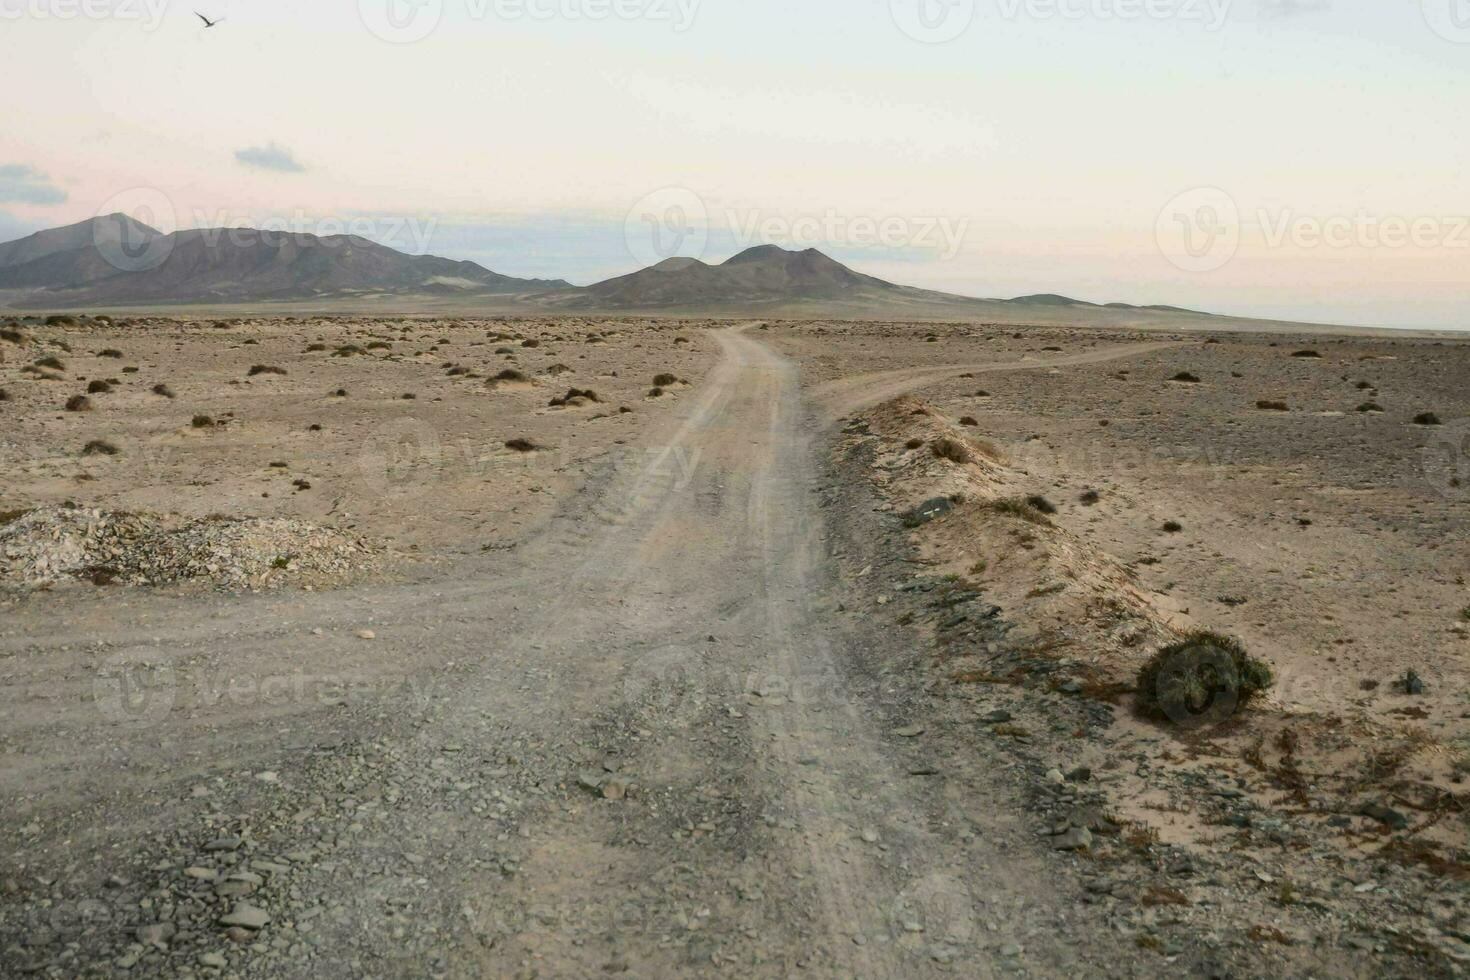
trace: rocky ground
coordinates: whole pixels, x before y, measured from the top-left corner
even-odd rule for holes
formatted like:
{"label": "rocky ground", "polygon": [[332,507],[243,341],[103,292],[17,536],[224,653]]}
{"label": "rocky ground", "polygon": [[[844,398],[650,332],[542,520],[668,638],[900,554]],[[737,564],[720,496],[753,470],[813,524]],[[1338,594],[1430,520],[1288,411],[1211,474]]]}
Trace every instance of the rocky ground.
{"label": "rocky ground", "polygon": [[[1456,490],[1453,454],[1425,485],[1399,465],[1466,416],[1463,348],[1315,338],[1323,358],[1295,358],[1292,338],[1122,336],[936,325],[758,324],[711,332],[689,323],[260,323],[148,324],[107,344],[157,343],[137,373],[157,368],[173,345],[218,374],[150,436],[150,411],[66,413],[47,392],[72,389],[88,326],[25,326],[22,341],[0,340],[21,467],[0,498],[10,523],[64,520],[42,506],[179,514],[161,521],[296,520],[359,535],[383,568],[321,588],[208,589],[73,583],[10,597],[0,629],[0,791],[11,819],[0,831],[0,972],[53,976],[666,976],[853,976],[1456,975],[1466,942],[1458,657],[1454,578],[1463,567],[1463,514],[1436,502]],[[1383,690],[1292,684],[1208,735],[1134,718],[1126,682],[1152,645],[1198,622],[1239,633],[1287,678],[1354,671]],[[424,417],[444,444],[528,441],[570,450],[553,474],[454,469],[449,477],[352,488],[364,444],[379,427]],[[1402,752],[1365,787],[1341,785],[1322,745],[1334,717],[1350,760],[1368,731]],[[313,417],[335,440],[285,461],[345,497],[336,512],[270,481],[274,462]],[[122,448],[163,445],[162,467],[93,474],[67,445],[108,437]],[[1233,475],[1198,492],[1199,462],[1177,443],[1200,426]],[[1391,599],[1321,571],[1346,553],[1398,585]],[[243,417],[233,448],[197,442],[187,416]],[[1351,392],[1367,363],[1384,413],[1327,414]],[[318,388],[378,391],[363,411],[328,416]],[[1043,524],[984,504],[1020,495],[1056,504]],[[551,367],[596,358],[565,386],[599,393],[571,399]],[[380,333],[395,354],[305,351],[313,343],[367,348]],[[1391,690],[1407,656],[1423,686],[1419,694]],[[972,447],[961,463],[933,452],[941,438]],[[1444,426],[1415,426],[1409,410],[1440,412]],[[1370,463],[1355,468],[1334,454],[1348,444]],[[525,376],[486,384],[510,363]]]}

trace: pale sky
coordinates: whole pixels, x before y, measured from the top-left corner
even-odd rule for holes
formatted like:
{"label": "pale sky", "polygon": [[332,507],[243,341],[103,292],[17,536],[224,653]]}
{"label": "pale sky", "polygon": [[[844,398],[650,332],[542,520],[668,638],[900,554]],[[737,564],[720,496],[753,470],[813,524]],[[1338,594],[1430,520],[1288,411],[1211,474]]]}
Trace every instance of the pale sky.
{"label": "pale sky", "polygon": [[[760,241],[821,248],[863,271],[902,282],[985,297],[1056,291],[1088,300],[1166,303],[1227,313],[1382,326],[1470,328],[1470,0],[416,0],[196,0],[0,0],[9,96],[0,128],[0,240],[120,208],[173,227],[269,223],[328,233],[346,227],[404,249],[473,259],[506,274],[594,281],[651,260],[645,211],[695,231],[673,241],[713,262]],[[223,21],[206,31],[194,10]]]}

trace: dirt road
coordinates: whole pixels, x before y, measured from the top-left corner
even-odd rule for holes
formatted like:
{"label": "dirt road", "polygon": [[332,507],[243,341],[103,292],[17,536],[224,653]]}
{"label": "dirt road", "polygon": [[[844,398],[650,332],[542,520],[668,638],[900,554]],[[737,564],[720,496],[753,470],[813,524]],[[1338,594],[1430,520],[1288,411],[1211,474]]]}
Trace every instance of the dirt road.
{"label": "dirt road", "polygon": [[803,404],[796,367],[745,332],[720,331],[723,359],[655,440],[622,454],[541,534],[522,546],[404,586],[210,601],[137,593],[102,604],[80,597],[22,607],[0,633],[3,711],[6,890],[0,898],[0,973],[175,975],[199,971],[251,976],[736,976],[1129,975],[1157,968],[1079,904],[1081,890],[1062,860],[1041,849],[996,760],[939,744],[914,638],[873,615],[871,501],[826,473],[818,421]]}

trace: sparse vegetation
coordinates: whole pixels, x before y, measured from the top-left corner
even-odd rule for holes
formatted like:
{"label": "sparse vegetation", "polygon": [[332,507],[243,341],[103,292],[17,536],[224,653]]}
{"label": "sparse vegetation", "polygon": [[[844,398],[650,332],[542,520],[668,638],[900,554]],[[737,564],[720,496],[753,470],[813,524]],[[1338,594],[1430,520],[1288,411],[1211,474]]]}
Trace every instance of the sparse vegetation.
{"label": "sparse vegetation", "polygon": [[106,440],[97,439],[87,442],[82,451],[82,455],[86,456],[95,455],[106,455],[110,456],[119,454],[118,448],[112,443]]}
{"label": "sparse vegetation", "polygon": [[75,395],[69,399],[65,404],[66,411],[71,412],[87,412],[92,410],[93,405],[90,399],[84,395]]}
{"label": "sparse vegetation", "polygon": [[1417,415],[1413,418],[1413,423],[1417,425],[1428,426],[1438,426],[1442,424],[1441,420],[1434,412],[1425,412]]}
{"label": "sparse vegetation", "polygon": [[1162,526],[1162,529],[1165,533],[1174,534],[1181,533],[1184,529],[1182,524],[1177,521],[1170,520],[1165,522]]}
{"label": "sparse vegetation", "polygon": [[1207,630],[1191,632],[1155,653],[1140,670],[1136,685],[1136,707],[1142,715],[1159,720],[1181,720],[1204,717],[1215,711],[1221,720],[1243,708],[1275,682],[1269,665],[1250,656],[1237,639]]}
{"label": "sparse vegetation", "polygon": [[99,352],[97,356],[103,358],[122,359],[124,355],[120,350],[109,348]]}
{"label": "sparse vegetation", "polygon": [[48,355],[34,362],[35,366],[41,368],[45,368],[57,371],[64,371],[66,366],[60,358],[53,355]]}
{"label": "sparse vegetation", "polygon": [[195,414],[191,421],[191,426],[196,429],[212,428],[216,423],[214,419],[210,416],[206,414]]}
{"label": "sparse vegetation", "polygon": [[518,452],[530,452],[534,451],[538,448],[536,444],[529,440],[524,438],[515,438],[504,442],[505,448]]}
{"label": "sparse vegetation", "polygon": [[1051,515],[1056,513],[1057,509],[1047,498],[1038,494],[1036,495],[1030,495],[1025,498],[1027,504],[1037,511],[1045,515]]}
{"label": "sparse vegetation", "polygon": [[153,394],[172,399],[176,397],[175,392],[166,384],[160,383],[153,386],[151,390]]}
{"label": "sparse vegetation", "polygon": [[287,375],[287,371],[277,366],[255,364],[247,371],[247,376],[252,377],[265,374],[282,375]]}
{"label": "sparse vegetation", "polygon": [[87,389],[88,394],[104,394],[112,391],[112,385],[104,380],[98,379],[90,382]]}
{"label": "sparse vegetation", "polygon": [[1289,405],[1283,401],[1262,399],[1256,402],[1256,407],[1261,410],[1278,411],[1289,411]]}
{"label": "sparse vegetation", "polygon": [[959,425],[970,427],[978,427],[978,420],[970,416],[965,416],[959,419]]}
{"label": "sparse vegetation", "polygon": [[1017,498],[1006,498],[990,502],[986,505],[989,509],[1016,517],[1033,524],[1050,527],[1052,523],[1047,514],[1037,509],[1028,498],[1019,497]]}
{"label": "sparse vegetation", "polygon": [[936,457],[957,464],[965,464],[971,462],[973,458],[973,454],[969,447],[959,440],[945,437],[934,441],[931,447]]}
{"label": "sparse vegetation", "polygon": [[1318,351],[1310,349],[1305,349],[1293,352],[1292,357],[1306,359],[1319,359],[1323,357]]}
{"label": "sparse vegetation", "polygon": [[1094,489],[1087,489],[1079,496],[1079,500],[1083,505],[1090,506],[1100,503],[1100,493]]}
{"label": "sparse vegetation", "polygon": [[601,400],[594,390],[570,388],[564,396],[551,399],[549,403],[549,407],[559,407],[574,403],[578,401],[599,403]]}
{"label": "sparse vegetation", "polygon": [[652,383],[653,387],[669,387],[677,383],[677,376],[667,373],[660,373],[653,378]]}
{"label": "sparse vegetation", "polygon": [[1381,413],[1384,411],[1383,407],[1374,402],[1369,401],[1361,404],[1357,406],[1356,411],[1360,413]]}
{"label": "sparse vegetation", "polygon": [[1198,383],[1202,380],[1196,375],[1187,371],[1181,371],[1173,376],[1170,380],[1175,382],[1194,383]]}

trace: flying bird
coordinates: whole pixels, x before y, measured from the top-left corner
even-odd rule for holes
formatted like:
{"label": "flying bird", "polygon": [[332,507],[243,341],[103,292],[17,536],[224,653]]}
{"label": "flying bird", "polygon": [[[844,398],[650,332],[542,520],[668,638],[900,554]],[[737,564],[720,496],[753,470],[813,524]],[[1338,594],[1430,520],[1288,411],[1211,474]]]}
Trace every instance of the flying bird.
{"label": "flying bird", "polygon": [[212,21],[196,11],[196,16],[198,16],[204,24],[206,29],[211,28],[221,22],[223,18],[219,20]]}

